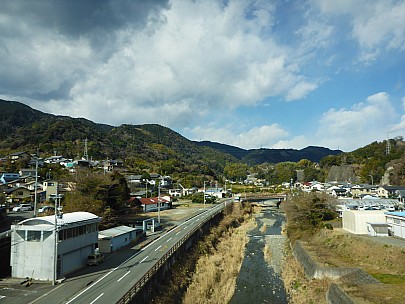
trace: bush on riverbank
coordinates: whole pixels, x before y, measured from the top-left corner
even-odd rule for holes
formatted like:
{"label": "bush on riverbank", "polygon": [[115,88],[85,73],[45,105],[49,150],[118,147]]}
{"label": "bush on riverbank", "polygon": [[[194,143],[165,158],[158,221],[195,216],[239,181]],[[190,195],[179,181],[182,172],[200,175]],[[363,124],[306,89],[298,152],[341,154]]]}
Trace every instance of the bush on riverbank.
{"label": "bush on riverbank", "polygon": [[293,244],[298,239],[304,240],[309,238],[322,228],[325,227],[332,227],[326,222],[337,218],[337,213],[331,208],[331,198],[322,192],[321,194],[315,193],[303,193],[296,196],[290,196],[282,205],[285,212],[287,221],[286,226],[286,232],[289,239]]}

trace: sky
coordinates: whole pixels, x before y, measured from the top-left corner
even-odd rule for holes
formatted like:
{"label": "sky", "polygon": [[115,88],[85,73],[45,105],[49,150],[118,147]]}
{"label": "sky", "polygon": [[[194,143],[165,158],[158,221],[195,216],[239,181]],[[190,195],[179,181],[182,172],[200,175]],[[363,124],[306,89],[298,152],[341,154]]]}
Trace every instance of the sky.
{"label": "sky", "polygon": [[167,0],[34,0],[3,0],[0,13],[0,98],[21,102],[43,112],[85,118],[95,122],[117,126],[124,124],[161,124],[192,140],[207,140],[231,145],[246,149],[267,148],[285,148],[300,149],[310,146],[320,146],[349,152],[373,142],[404,135],[405,127],[405,0]]}

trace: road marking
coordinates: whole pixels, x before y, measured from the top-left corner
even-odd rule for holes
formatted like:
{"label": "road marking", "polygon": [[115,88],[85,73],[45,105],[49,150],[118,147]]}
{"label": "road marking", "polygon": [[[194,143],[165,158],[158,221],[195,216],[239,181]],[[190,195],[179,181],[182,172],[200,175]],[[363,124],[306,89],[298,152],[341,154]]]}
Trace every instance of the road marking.
{"label": "road marking", "polygon": [[94,300],[89,304],[91,304],[95,303],[98,299],[104,295],[104,293],[101,294]]}
{"label": "road marking", "polygon": [[176,233],[176,235],[180,234],[180,231]]}
{"label": "road marking", "polygon": [[7,296],[1,296],[0,294],[0,299],[2,299],[6,297]]}
{"label": "road marking", "polygon": [[147,255],[146,257],[139,262],[139,264],[145,261],[148,257]]}
{"label": "road marking", "polygon": [[128,272],[122,276],[119,280],[116,281],[119,282],[126,276],[130,273],[130,271],[126,271]]}
{"label": "road marking", "polygon": [[172,238],[170,238],[165,242],[169,242]]}
{"label": "road marking", "polygon": [[154,250],[157,251],[160,247],[161,249],[161,245],[159,246]]}
{"label": "road marking", "polygon": [[188,226],[185,226],[183,229],[183,230],[187,229]]}
{"label": "road marking", "polygon": [[94,286],[110,274],[115,271],[118,267],[117,267],[113,269],[98,280],[94,283],[89,286],[70,300],[65,304],[67,304],[71,303],[73,301],[84,293],[88,291],[90,288]]}

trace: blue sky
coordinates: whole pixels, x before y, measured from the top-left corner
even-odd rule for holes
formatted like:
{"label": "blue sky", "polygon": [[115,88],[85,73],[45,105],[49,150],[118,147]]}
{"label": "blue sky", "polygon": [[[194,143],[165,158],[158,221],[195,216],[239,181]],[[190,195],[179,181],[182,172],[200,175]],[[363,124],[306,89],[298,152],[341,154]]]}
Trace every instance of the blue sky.
{"label": "blue sky", "polygon": [[290,148],[299,149],[312,145],[351,151],[373,142],[404,135],[405,127],[405,1],[383,0],[323,0],[279,1],[157,0],[151,1],[111,0],[63,0],[59,1],[41,0],[33,1],[12,0],[3,2],[0,14],[0,98],[19,101],[44,112],[85,118],[110,125],[157,123],[168,127],[193,140],[208,140],[246,148]]}

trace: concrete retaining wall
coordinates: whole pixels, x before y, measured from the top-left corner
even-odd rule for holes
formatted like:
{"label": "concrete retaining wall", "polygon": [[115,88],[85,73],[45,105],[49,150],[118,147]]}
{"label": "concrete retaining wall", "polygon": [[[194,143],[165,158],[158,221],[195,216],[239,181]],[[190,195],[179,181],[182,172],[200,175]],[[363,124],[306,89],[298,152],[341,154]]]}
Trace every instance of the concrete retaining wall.
{"label": "concrete retaining wall", "polygon": [[[296,241],[292,249],[293,254],[296,260],[303,266],[305,274],[308,278],[313,279],[329,278],[335,280],[339,279],[341,282],[352,285],[369,284],[379,284],[381,283],[363,270],[359,268],[331,267],[327,267],[321,266],[315,262],[307,251],[305,250],[300,241]],[[329,304],[349,304],[354,303],[350,298],[338,285],[333,283],[329,288],[326,297]]]}

